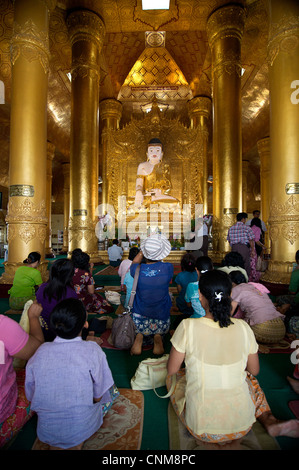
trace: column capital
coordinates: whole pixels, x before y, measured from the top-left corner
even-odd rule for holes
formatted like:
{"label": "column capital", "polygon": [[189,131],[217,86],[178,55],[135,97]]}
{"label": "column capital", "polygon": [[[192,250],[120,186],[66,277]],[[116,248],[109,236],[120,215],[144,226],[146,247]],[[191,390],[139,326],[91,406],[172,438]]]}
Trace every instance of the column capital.
{"label": "column capital", "polygon": [[207,24],[207,32],[209,43],[212,49],[216,40],[231,37],[241,40],[243,35],[246,12],[242,5],[227,5],[222,7],[221,7],[212,12],[208,19]]}
{"label": "column capital", "polygon": [[79,41],[91,41],[96,43],[100,51],[102,48],[105,35],[105,25],[103,21],[98,14],[89,10],[82,9],[78,9],[70,12],[66,20],[70,36],[72,46]]}
{"label": "column capital", "polygon": [[197,96],[187,102],[187,105],[189,117],[191,117],[195,115],[200,115],[205,117],[208,118],[210,117],[212,105],[212,101],[210,97],[206,96]]}
{"label": "column capital", "polygon": [[122,104],[121,102],[117,100],[112,98],[110,98],[102,100],[99,104],[99,110],[101,119],[104,120],[110,118],[115,118],[116,120],[120,120],[122,113]]}
{"label": "column capital", "polygon": [[280,5],[278,4],[274,5],[271,3],[270,11],[271,15],[268,45],[268,57],[267,59],[270,66],[272,66],[279,53],[287,54],[295,53],[296,48],[298,54],[299,40],[299,7],[298,2],[286,1]]}

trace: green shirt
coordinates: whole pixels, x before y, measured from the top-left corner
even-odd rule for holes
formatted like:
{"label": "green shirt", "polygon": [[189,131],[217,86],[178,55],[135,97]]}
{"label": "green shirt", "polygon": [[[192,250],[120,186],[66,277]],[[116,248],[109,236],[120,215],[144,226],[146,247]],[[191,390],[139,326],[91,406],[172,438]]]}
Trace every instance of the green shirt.
{"label": "green shirt", "polygon": [[34,268],[27,266],[20,266],[16,271],[13,282],[13,286],[11,288],[8,292],[11,296],[16,297],[25,297],[35,295],[35,286],[42,284],[41,272]]}
{"label": "green shirt", "polygon": [[296,304],[299,303],[299,269],[297,268],[292,272],[290,282],[289,288],[289,292],[297,294],[295,296],[295,302]]}

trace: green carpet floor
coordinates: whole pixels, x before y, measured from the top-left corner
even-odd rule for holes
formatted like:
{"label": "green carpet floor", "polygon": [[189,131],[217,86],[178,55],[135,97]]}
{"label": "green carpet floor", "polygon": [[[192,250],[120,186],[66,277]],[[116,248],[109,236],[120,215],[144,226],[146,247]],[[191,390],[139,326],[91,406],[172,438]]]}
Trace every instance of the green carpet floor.
{"label": "green carpet floor", "polygon": [[[266,395],[268,401],[274,415],[280,419],[291,419],[295,417],[288,406],[288,401],[299,399],[298,395],[291,389],[286,377],[292,374],[294,367],[290,360],[290,355],[285,353],[273,354],[260,354],[260,372],[257,378]],[[144,423],[141,450],[169,450],[168,424],[167,411],[169,400],[158,398],[152,390],[144,392]],[[143,351],[141,356],[130,356],[129,351],[118,351],[104,348],[116,385],[121,388],[130,388],[130,379],[134,374],[139,362],[148,357],[153,357],[152,350]],[[36,437],[36,417],[33,417],[24,427],[8,448],[8,450],[30,450]],[[282,450],[294,450],[299,448],[299,439],[281,437],[276,439]],[[97,285],[120,285],[120,278],[116,276],[103,276],[95,275],[94,279]],[[9,309],[8,298],[0,298],[0,314]],[[165,353],[171,350],[170,335],[166,336]],[[106,266],[95,266],[94,274],[101,270]],[[166,387],[159,389],[160,394],[166,393]],[[0,276],[4,265],[0,262]],[[11,315],[16,320],[20,319],[15,315]],[[172,321],[176,318],[172,316]]]}

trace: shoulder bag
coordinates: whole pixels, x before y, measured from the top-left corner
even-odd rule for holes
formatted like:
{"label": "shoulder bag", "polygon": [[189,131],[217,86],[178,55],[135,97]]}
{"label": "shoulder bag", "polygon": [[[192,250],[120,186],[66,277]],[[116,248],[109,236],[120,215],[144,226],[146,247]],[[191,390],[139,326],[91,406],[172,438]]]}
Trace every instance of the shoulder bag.
{"label": "shoulder bag", "polygon": [[155,389],[166,385],[167,371],[167,365],[169,354],[166,354],[159,358],[149,358],[144,360],[140,362],[135,373],[135,374],[131,380],[131,388],[134,390],[148,390],[153,389],[156,395],[161,398],[166,398],[170,397],[174,390],[176,382],[176,377],[175,373],[172,377],[172,382],[171,387],[169,391],[166,395],[160,396]]}
{"label": "shoulder bag", "polygon": [[131,316],[131,312],[136,291],[137,284],[140,270],[140,265],[138,265],[135,274],[131,293],[129,301],[128,306],[124,312],[119,315],[114,321],[112,327],[111,335],[111,339],[113,344],[117,349],[126,350],[130,349],[134,342],[136,336],[134,323]]}

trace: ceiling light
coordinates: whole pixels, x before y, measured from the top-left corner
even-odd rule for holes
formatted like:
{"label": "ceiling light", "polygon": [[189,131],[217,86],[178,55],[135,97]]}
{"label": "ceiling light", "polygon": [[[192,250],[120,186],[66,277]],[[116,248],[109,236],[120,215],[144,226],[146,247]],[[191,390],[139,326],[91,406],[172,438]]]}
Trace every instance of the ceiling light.
{"label": "ceiling light", "polygon": [[142,9],[145,10],[154,10],[169,9],[170,5],[170,0],[142,0]]}

